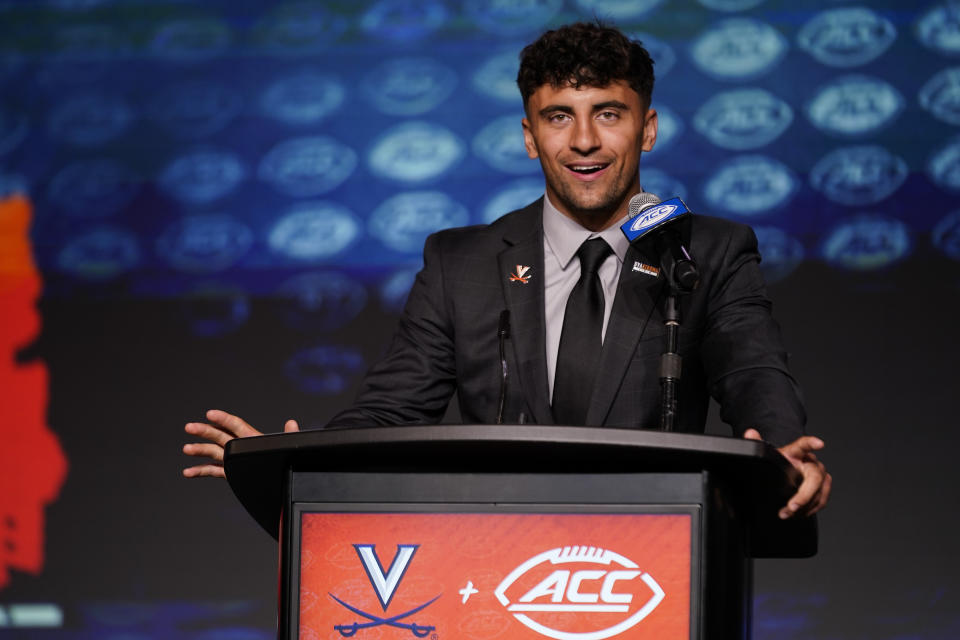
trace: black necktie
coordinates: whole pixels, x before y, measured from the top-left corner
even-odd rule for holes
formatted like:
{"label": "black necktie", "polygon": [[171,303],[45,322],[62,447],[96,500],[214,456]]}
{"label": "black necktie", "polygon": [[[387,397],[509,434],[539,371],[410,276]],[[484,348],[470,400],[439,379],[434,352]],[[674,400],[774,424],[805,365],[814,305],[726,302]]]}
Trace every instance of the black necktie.
{"label": "black necktie", "polygon": [[557,424],[584,425],[600,355],[604,309],[604,293],[598,274],[599,267],[613,250],[602,238],[597,237],[584,242],[577,251],[581,266],[580,278],[571,292],[567,301],[557,357],[552,404],[554,419]]}

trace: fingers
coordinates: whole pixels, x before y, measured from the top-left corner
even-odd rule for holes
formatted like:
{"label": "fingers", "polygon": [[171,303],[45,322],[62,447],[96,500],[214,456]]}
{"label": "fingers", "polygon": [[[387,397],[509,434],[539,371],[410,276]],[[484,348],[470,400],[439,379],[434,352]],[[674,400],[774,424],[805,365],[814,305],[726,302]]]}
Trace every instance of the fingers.
{"label": "fingers", "polygon": [[207,457],[219,463],[223,463],[224,448],[218,445],[205,443],[191,443],[183,446],[183,452],[187,455],[201,457]]}
{"label": "fingers", "polygon": [[746,439],[757,440],[762,440],[762,435],[755,429],[751,428],[745,431],[742,437]]}
{"label": "fingers", "polygon": [[825,448],[825,444],[823,440],[814,436],[803,436],[779,449],[782,454],[789,459],[796,465],[796,461],[802,461],[812,456],[815,461],[816,459],[811,452]]}
{"label": "fingers", "polygon": [[803,462],[800,466],[800,470],[803,475],[803,480],[798,490],[785,507],[781,509],[778,515],[782,520],[798,515],[810,516],[821,510],[827,503],[832,485],[832,476],[826,472],[824,465],[817,460]]}
{"label": "fingers", "polygon": [[248,437],[262,434],[238,416],[219,410],[213,409],[206,412],[206,418],[216,426],[235,437]]}
{"label": "fingers", "polygon": [[224,470],[222,466],[209,464],[207,465],[201,465],[185,468],[183,472],[184,477],[188,478],[201,477],[214,477],[225,478]]}
{"label": "fingers", "polygon": [[296,432],[300,431],[298,423],[296,420],[291,419],[286,421],[284,425],[284,432],[287,433],[292,432]]}

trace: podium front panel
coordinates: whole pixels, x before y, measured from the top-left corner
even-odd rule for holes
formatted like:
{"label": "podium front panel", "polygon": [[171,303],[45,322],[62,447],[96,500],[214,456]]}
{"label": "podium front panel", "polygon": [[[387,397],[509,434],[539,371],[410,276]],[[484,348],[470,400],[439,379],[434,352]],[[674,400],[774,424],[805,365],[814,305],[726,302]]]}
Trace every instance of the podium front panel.
{"label": "podium front panel", "polygon": [[703,474],[365,474],[292,473],[289,508],[284,520],[289,540],[282,603],[287,623],[283,638],[347,638],[386,640],[393,638],[557,640],[598,640],[605,638],[680,640],[699,638],[704,484]]}

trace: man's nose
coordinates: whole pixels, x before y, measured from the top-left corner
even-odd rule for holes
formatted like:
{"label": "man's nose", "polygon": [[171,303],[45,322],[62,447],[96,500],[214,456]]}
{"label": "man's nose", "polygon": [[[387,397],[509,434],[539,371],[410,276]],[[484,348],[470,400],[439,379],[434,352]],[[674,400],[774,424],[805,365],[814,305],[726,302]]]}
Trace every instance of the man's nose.
{"label": "man's nose", "polygon": [[600,147],[600,140],[595,124],[591,118],[577,120],[571,134],[570,147],[575,151],[583,155],[588,155]]}

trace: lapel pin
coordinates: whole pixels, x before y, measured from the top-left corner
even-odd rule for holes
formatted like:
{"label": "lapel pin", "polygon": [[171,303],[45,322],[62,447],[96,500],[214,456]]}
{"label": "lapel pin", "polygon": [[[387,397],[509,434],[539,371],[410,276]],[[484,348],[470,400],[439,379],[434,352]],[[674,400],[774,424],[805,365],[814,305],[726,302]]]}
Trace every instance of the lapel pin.
{"label": "lapel pin", "polygon": [[631,270],[635,272],[640,272],[655,277],[659,275],[659,269],[657,268],[638,261],[635,261]]}
{"label": "lapel pin", "polygon": [[516,271],[509,276],[509,281],[513,282],[516,281],[527,284],[531,276],[527,274],[530,268],[530,266],[516,265]]}

